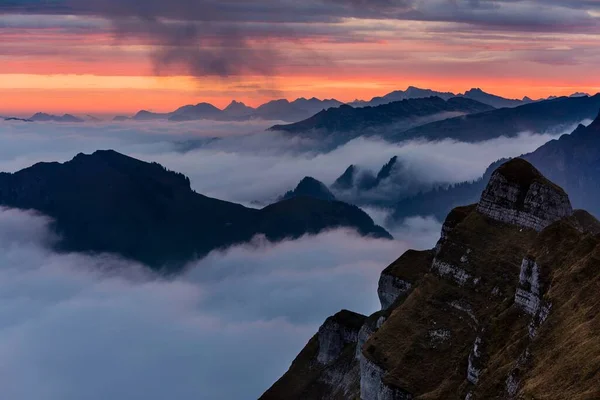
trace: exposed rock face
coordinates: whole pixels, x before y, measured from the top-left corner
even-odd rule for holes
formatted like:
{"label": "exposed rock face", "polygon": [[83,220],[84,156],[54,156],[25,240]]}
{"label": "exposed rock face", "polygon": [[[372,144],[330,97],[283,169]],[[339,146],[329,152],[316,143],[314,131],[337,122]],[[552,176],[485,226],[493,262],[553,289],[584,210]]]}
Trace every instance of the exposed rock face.
{"label": "exposed rock face", "polygon": [[484,192],[476,210],[495,220],[537,230],[540,231],[552,223],[564,217],[570,216],[573,212],[569,199],[565,192],[559,187],[546,180],[533,166],[521,159],[513,159],[500,167],[493,174]]}
{"label": "exposed rock face", "polygon": [[385,370],[374,363],[363,355],[360,360],[360,400],[409,400],[413,398],[411,394],[399,388],[394,388],[383,383],[383,377],[385,373]]}
{"label": "exposed rock face", "polygon": [[319,352],[317,357],[318,363],[327,364],[337,359],[346,345],[358,342],[358,334],[365,317],[345,310],[329,318],[325,322],[320,328],[318,333],[319,347]]}
{"label": "exposed rock face", "polygon": [[[287,385],[285,395],[267,398],[287,400],[338,399],[385,400],[424,399],[456,399],[569,398],[600,399],[599,371],[600,367],[600,315],[597,311],[600,280],[600,237],[597,233],[599,224],[591,215],[580,212],[571,215],[569,201],[559,188],[526,168],[515,175],[509,173],[514,164],[500,171],[506,186],[488,207],[472,206],[455,209],[447,218],[437,248],[424,252],[408,251],[383,271],[378,290],[384,309],[367,318],[358,331],[355,345],[347,344],[341,352],[335,343],[345,343],[337,326],[318,334],[330,343],[322,348],[326,355],[328,372],[314,377],[309,373],[317,362],[315,357],[311,363],[300,364],[296,361],[282,379],[314,387],[325,381],[332,383],[316,396],[305,392],[304,396],[290,395],[293,385]],[[491,217],[489,209],[516,211],[520,219]],[[525,226],[523,220],[536,222]],[[310,343],[303,353],[315,345]],[[516,196],[512,191],[517,182]],[[496,192],[488,187],[487,194]]]}
{"label": "exposed rock face", "polygon": [[358,335],[358,339],[356,347],[356,351],[355,356],[358,361],[362,355],[362,349],[365,343],[371,335],[375,332],[382,326],[386,319],[385,313],[375,313],[367,319],[361,328]]}
{"label": "exposed rock face", "polygon": [[469,355],[468,364],[467,375],[467,379],[470,383],[475,384],[479,383],[479,378],[481,373],[481,369],[479,365],[481,356],[481,348],[482,340],[479,335],[475,340],[471,354]]}
{"label": "exposed rock face", "polygon": [[382,273],[380,277],[378,288],[378,294],[382,309],[384,310],[388,308],[399,298],[407,294],[412,287],[411,283],[394,276]]}
{"label": "exposed rock face", "polygon": [[356,398],[359,394],[360,368],[356,355],[356,348],[359,330],[368,322],[365,316],[345,310],[343,310],[333,316],[329,317],[294,361],[289,371],[261,396],[262,400],[314,399],[327,400],[342,400]]}
{"label": "exposed rock face", "polygon": [[382,272],[379,280],[378,291],[379,298],[383,311],[389,308],[398,300],[406,297],[414,286],[423,275],[429,270],[429,266],[433,257],[433,251],[418,252],[413,250],[407,252]]}
{"label": "exposed rock face", "polygon": [[540,271],[538,265],[532,259],[525,258],[522,263],[519,281],[519,287],[516,292],[515,297],[515,303],[530,315],[534,315],[538,312],[540,305]]}

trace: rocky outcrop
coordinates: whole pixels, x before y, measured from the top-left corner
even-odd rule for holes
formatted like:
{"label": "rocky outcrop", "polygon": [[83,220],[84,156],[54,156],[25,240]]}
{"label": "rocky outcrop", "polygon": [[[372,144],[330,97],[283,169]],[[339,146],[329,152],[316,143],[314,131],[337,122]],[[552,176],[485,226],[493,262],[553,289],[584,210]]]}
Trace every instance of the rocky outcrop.
{"label": "rocky outcrop", "polygon": [[540,270],[535,261],[528,258],[524,258],[521,267],[519,279],[519,286],[515,294],[515,303],[531,316],[535,315],[539,309],[541,300],[540,297]]}
{"label": "rocky outcrop", "polygon": [[382,309],[384,310],[390,307],[399,298],[407,294],[412,287],[412,284],[398,277],[386,274],[381,274],[378,287],[378,294]]}
{"label": "rocky outcrop", "polygon": [[[599,223],[589,214],[578,212],[572,215],[566,195],[532,168],[517,161],[499,170],[501,178],[487,188],[480,204],[456,209],[447,217],[437,248],[424,252],[408,251],[383,271],[378,290],[383,309],[365,319],[358,332],[355,345],[345,344],[344,337],[354,340],[354,331],[347,337],[336,324],[327,324],[301,354],[307,352],[322,340],[327,343],[315,350],[315,357],[303,363],[295,361],[283,379],[288,383],[280,397],[266,398],[291,400],[336,399],[386,400],[425,399],[600,398],[597,373],[600,369],[600,315],[597,311],[600,276],[600,248]],[[295,390],[299,382],[312,388],[329,381],[318,394],[304,390],[300,397]],[[314,378],[315,364],[328,370]],[[509,211],[506,218],[489,210]],[[328,364],[317,362],[317,355],[321,353]]]}
{"label": "rocky outcrop", "polygon": [[409,250],[382,272],[380,276],[378,287],[378,296],[381,304],[382,310],[386,310],[399,300],[406,297],[417,282],[428,272],[433,256],[433,251],[417,251]]}
{"label": "rocky outcrop", "polygon": [[375,332],[382,326],[385,321],[386,317],[384,313],[380,312],[372,315],[367,319],[359,331],[358,336],[355,355],[356,359],[361,359],[362,351],[364,344],[369,338]]}
{"label": "rocky outcrop", "polygon": [[410,400],[414,397],[409,393],[399,388],[395,388],[388,385],[383,382],[383,378],[385,374],[385,370],[363,355],[360,360],[360,400]]}
{"label": "rocky outcrop", "polygon": [[318,333],[319,349],[317,360],[322,364],[327,364],[337,359],[346,345],[357,343],[359,331],[363,324],[366,317],[362,315],[345,310],[337,314],[328,318],[320,328]]}
{"label": "rocky outcrop", "polygon": [[493,173],[477,207],[478,211],[495,220],[540,231],[552,223],[572,214],[573,210],[567,195],[563,190],[546,179],[528,162],[518,158],[505,163]]}

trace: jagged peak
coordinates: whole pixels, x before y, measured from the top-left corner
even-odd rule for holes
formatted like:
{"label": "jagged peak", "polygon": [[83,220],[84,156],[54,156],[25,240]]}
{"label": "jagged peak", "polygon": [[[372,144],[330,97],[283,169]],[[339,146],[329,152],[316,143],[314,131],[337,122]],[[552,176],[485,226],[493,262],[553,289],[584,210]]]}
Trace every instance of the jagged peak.
{"label": "jagged peak", "polygon": [[515,158],[503,164],[493,172],[489,182],[483,193],[477,207],[478,211],[493,219],[503,222],[540,231],[552,223],[565,217],[572,215],[573,211],[568,196],[562,188],[547,179],[530,163],[520,158]]}
{"label": "jagged peak", "polygon": [[314,178],[306,176],[302,179],[293,191],[287,192],[281,199],[289,199],[295,197],[302,196],[311,197],[324,200],[332,201],[336,200],[335,196],[331,192],[323,183]]}

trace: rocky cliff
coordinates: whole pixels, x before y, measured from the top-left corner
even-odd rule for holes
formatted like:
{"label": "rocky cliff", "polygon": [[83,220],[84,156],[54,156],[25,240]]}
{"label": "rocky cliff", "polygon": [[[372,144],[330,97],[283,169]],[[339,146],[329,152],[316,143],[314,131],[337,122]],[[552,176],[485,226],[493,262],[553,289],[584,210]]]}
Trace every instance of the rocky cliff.
{"label": "rocky cliff", "polygon": [[572,211],[567,195],[524,160],[513,160],[498,168],[477,205],[456,208],[447,216],[438,245],[430,251],[409,251],[382,272],[378,290],[383,309],[368,317],[345,318],[346,324],[333,324],[328,320],[294,362],[289,371],[263,395],[262,399],[351,399],[374,400],[423,399],[600,399],[600,318],[598,314],[600,278],[600,223],[584,211]]}

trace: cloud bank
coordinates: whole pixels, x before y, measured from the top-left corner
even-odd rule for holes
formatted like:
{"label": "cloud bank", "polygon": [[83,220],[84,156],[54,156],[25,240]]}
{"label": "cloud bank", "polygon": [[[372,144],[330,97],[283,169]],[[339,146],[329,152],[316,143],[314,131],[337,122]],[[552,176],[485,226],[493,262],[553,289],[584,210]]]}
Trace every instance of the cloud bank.
{"label": "cloud bank", "polygon": [[255,399],[278,378],[327,316],[345,307],[369,314],[377,309],[376,284],[380,271],[404,251],[408,245],[397,241],[366,240],[346,231],[336,231],[275,245],[259,241],[214,254],[190,266],[187,273],[177,279],[167,280],[151,275],[141,266],[107,255],[57,254],[47,247],[53,239],[48,230],[48,218],[28,212],[0,208],[0,353],[2,369],[0,384],[4,398],[17,400],[144,399]]}
{"label": "cloud bank", "polygon": [[[13,172],[41,161],[67,161],[78,153],[110,148],[146,161],[156,161],[171,169],[188,175],[195,190],[205,195],[245,204],[267,204],[294,187],[304,176],[311,176],[330,185],[351,164],[377,171],[394,156],[398,156],[402,168],[397,168],[391,178],[364,198],[348,197],[355,200],[367,202],[379,198],[400,197],[437,185],[473,180],[481,176],[489,164],[503,157],[517,156],[533,150],[562,133],[542,134],[524,133],[515,138],[500,138],[475,144],[452,141],[429,142],[417,141],[392,145],[380,139],[360,137],[332,150],[319,150],[318,144],[308,139],[290,138],[276,132],[268,132],[263,130],[273,122],[238,123],[230,122],[195,121],[190,123],[153,122],[149,123],[48,124],[0,122],[0,171]],[[565,128],[564,132],[571,132],[574,126]]]}

